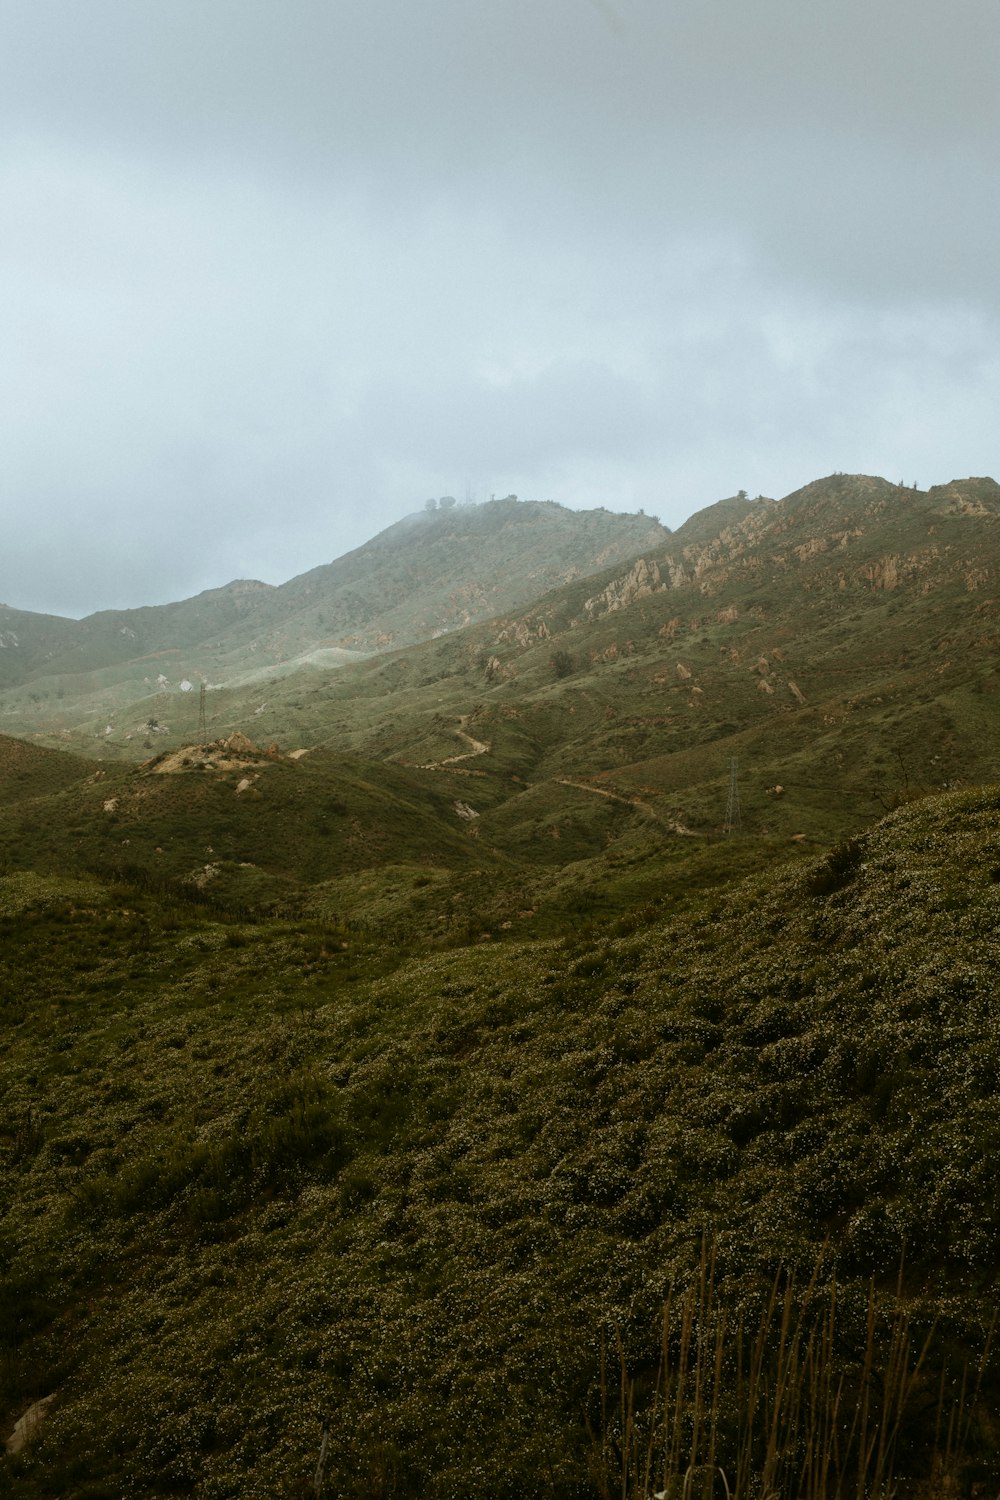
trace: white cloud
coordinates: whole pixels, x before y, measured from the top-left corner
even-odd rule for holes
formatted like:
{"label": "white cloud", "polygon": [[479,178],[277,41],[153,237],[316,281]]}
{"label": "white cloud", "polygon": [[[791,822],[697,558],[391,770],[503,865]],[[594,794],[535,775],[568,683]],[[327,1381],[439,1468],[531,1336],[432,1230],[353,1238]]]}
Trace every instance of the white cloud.
{"label": "white cloud", "polygon": [[814,9],[797,0],[615,1],[606,7],[579,0],[432,0],[418,8],[383,0],[290,0],[279,9],[262,0],[38,1],[5,21],[0,56],[0,191],[6,208],[0,250],[0,432],[4,529],[0,598],[69,611],[176,597],[244,573],[277,581],[346,550],[434,493],[494,492],[655,510],[671,523],[736,488],[780,494],[825,471],[860,468],[929,482],[996,467],[999,212],[991,186],[1000,122],[993,79],[1000,22],[994,0],[886,0]]}

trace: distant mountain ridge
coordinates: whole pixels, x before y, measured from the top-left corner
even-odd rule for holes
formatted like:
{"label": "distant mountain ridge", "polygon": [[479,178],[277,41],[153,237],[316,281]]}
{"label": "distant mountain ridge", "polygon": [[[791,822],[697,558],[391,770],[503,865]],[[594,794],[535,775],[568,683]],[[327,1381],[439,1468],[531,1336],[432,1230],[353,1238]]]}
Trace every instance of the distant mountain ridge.
{"label": "distant mountain ridge", "polygon": [[[739,495],[707,507],[671,533],[650,518],[510,501],[410,517],[350,554],[277,587],[241,582],[176,605],[101,615],[76,623],[23,615],[8,628],[23,631],[20,650],[0,649],[0,731],[130,760],[167,743],[191,743],[200,733],[197,682],[207,681],[209,723],[286,744],[335,743],[364,756],[434,761],[459,748],[431,725],[451,693],[459,717],[495,699],[494,718],[477,738],[499,744],[539,715],[537,738],[550,747],[567,735],[578,744],[567,760],[596,772],[709,739],[720,748],[733,733],[763,735],[769,747],[786,714],[815,704],[825,734],[866,690],[873,722],[903,702],[912,773],[950,779],[961,763],[917,711],[947,691],[961,694],[945,717],[970,728],[994,688],[990,671],[999,631],[1000,485],[990,478],[961,479],[920,491],[873,476],[837,474],[810,483],[780,501]],[[572,688],[572,714],[551,716],[553,660]],[[354,704],[344,718],[323,708],[331,696]],[[977,764],[990,747],[976,728]],[[84,632],[59,650],[67,626]],[[787,781],[791,771],[775,763],[774,781]],[[916,753],[934,740],[936,761]],[[652,786],[662,777],[656,769],[638,779]]]}
{"label": "distant mountain ridge", "polygon": [[417,514],[400,521],[350,553],[278,586],[243,579],[177,603],[133,609],[101,611],[77,621],[0,606],[0,690],[39,678],[98,671],[162,655],[162,665],[149,660],[147,672],[129,672],[131,678],[175,676],[174,668],[213,679],[284,662],[323,647],[366,653],[433,636],[527,603],[562,583],[631,557],[642,548],[659,544],[669,533],[654,518],[605,511],[573,512],[552,502],[519,502],[509,499],[483,505]]}
{"label": "distant mountain ridge", "polygon": [[973,593],[1000,576],[1000,485],[988,477],[956,480],[918,492],[872,476],[837,474],[811,483],[781,500],[737,498],[716,503],[692,517],[656,547],[631,560],[628,572],[609,576],[600,591],[581,599],[578,588],[554,594],[538,612],[540,618],[565,622],[591,620],[650,594],[692,588],[704,597],[738,595],[769,577],[789,587],[894,590],[903,579],[919,577],[928,593],[949,578]]}

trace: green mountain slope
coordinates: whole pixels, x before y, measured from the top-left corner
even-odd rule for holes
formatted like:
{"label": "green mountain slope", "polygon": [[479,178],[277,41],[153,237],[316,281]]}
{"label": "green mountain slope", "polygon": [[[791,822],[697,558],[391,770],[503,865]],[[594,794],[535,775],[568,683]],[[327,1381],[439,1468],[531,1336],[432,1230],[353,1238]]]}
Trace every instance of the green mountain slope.
{"label": "green mountain slope", "polygon": [[[926,791],[990,781],[1000,772],[996,749],[998,610],[993,585],[1000,569],[999,488],[990,481],[964,481],[922,494],[861,476],[832,476],[782,501],[723,501],[723,528],[683,544],[683,531],[627,566],[576,580],[520,611],[353,665],[212,690],[206,702],[211,739],[241,730],[259,743],[311,751],[286,784],[307,784],[313,755],[354,757],[367,781],[404,774],[424,806],[444,806],[453,843],[417,840],[400,863],[421,859],[442,878],[429,891],[400,880],[391,903],[395,920],[442,932],[543,930],[576,908],[607,915],[731,878],[800,844],[826,846],[865,826],[894,803]],[[163,873],[176,850],[175,876],[198,869],[205,845],[231,850],[227,886],[263,902],[267,891],[322,915],[334,904],[354,921],[387,911],[339,849],[342,825],[322,837],[307,817],[290,817],[296,836],[261,846],[250,824],[285,818],[283,794],[237,814],[236,778],[217,798],[249,831],[214,840],[208,807],[201,828],[188,817],[189,791],[159,798],[157,816],[118,832],[131,862]],[[52,868],[78,868],[82,851],[111,850],[116,822],[65,812],[34,819],[54,832],[45,857]],[[138,742],[146,755],[197,741],[197,703],[188,694],[181,719],[154,725]],[[475,840],[476,860],[491,862],[491,880],[470,891],[467,860],[454,854]],[[7,848],[40,849],[23,815],[8,822]],[[740,812],[736,838],[724,827],[734,760]],[[90,831],[73,846],[65,832],[82,818]],[[330,872],[323,893],[312,889],[326,861]]]}
{"label": "green mountain slope", "polygon": [[[461,629],[354,661],[212,688],[201,733],[196,694],[171,700],[187,721],[133,722],[145,761],[87,760],[0,737],[0,1437],[37,1398],[56,1398],[32,1448],[0,1465],[0,1495],[308,1495],[326,1426],[324,1495],[606,1497],[688,1493],[721,1466],[731,1491],[744,1460],[775,1500],[993,1493],[1000,1479],[995,1417],[1000,1371],[984,1353],[995,1314],[1000,830],[996,751],[1000,486],[982,478],[914,492],[866,476],[833,475],[779,502],[735,497],[639,551]],[[678,1447],[667,1435],[656,1364],[686,1348],[698,1369],[678,1398]],[[740,1362],[760,1330],[761,1390],[793,1392],[765,1422]],[[438,581],[457,555],[446,514],[421,535]],[[128,705],[129,663],[91,669]],[[282,617],[305,634],[311,594]],[[738,1413],[758,1419],[744,1454]]]}
{"label": "green mountain slope", "polygon": [[[932,798],[900,810],[860,840],[793,872],[749,882],[690,917],[555,943],[392,954],[330,926],[243,925],[110,887],[82,895],[11,876],[0,882],[4,1000],[0,1143],[1,1407],[13,1417],[32,1397],[57,1396],[38,1443],[0,1470],[7,1493],[308,1494],[325,1420],[330,1422],[326,1494],[597,1495],[619,1489],[613,1409],[602,1418],[602,1348],[621,1340],[640,1417],[651,1394],[663,1301],[671,1288],[697,1287],[704,1236],[716,1245],[715,1298],[755,1319],[779,1267],[836,1276],[845,1329],[835,1352],[849,1399],[870,1298],[877,1350],[900,1289],[924,1363],[908,1392],[895,1493],[908,1494],[927,1468],[938,1389],[958,1393],[963,1357],[976,1365],[995,1306],[998,1025],[998,800],[995,791]],[[989,1415],[963,1431],[978,1483],[996,1482]],[[988,1415],[997,1383],[989,1370],[978,1401]],[[716,1458],[733,1473],[723,1426]]]}
{"label": "green mountain slope", "polygon": [[312,618],[338,646],[367,650],[424,639],[531,601],[569,580],[627,560],[647,546],[659,544],[669,534],[655,519],[600,510],[571,512],[552,502],[519,502],[509,499],[442,512],[420,513],[394,525],[356,551],[289,582],[269,602],[269,612],[295,622]]}
{"label": "green mountain slope", "polygon": [[81,783],[99,768],[73,755],[29,745],[16,739],[0,735],[0,806],[5,804],[15,806],[36,798],[64,791]]}
{"label": "green mountain slope", "polygon": [[23,681],[35,671],[44,672],[49,661],[71,647],[75,637],[75,622],[58,617],[14,609],[4,604],[0,604],[0,688]]}
{"label": "green mountain slope", "polygon": [[11,733],[75,731],[85,722],[85,742],[104,732],[106,720],[132,709],[138,727],[151,715],[166,719],[188,710],[180,684],[248,678],[294,661],[322,663],[424,638],[527,603],[559,583],[631,557],[645,546],[658,544],[668,533],[652,518],[598,511],[575,513],[553,503],[504,501],[409,517],[346,556],[277,587],[244,580],[171,605],[98,613],[76,623],[0,610],[0,724]]}
{"label": "green mountain slope", "polygon": [[[735,502],[737,520],[710,539],[678,547],[674,538],[629,566],[564,586],[525,611],[327,675],[292,677],[266,691],[212,693],[209,708],[217,728],[284,737],[301,746],[324,744],[372,759],[427,766],[480,813],[479,836],[528,864],[550,867],[585,858],[610,860],[616,848],[711,843],[723,837],[731,764],[735,758],[744,838],[834,841],[915,792],[991,780],[998,772],[996,738],[1000,489],[990,481],[968,481],[921,494],[862,477],[834,476],[780,502]],[[486,750],[470,757],[470,736]]]}

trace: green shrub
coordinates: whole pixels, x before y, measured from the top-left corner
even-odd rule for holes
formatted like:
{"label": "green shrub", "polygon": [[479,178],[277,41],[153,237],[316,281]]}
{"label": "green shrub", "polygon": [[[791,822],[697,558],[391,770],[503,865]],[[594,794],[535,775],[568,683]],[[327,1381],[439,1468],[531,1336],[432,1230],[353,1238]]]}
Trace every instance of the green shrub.
{"label": "green shrub", "polygon": [[820,897],[830,895],[842,889],[852,881],[861,865],[865,851],[863,841],[852,837],[832,849],[818,869],[806,881],[809,894]]}

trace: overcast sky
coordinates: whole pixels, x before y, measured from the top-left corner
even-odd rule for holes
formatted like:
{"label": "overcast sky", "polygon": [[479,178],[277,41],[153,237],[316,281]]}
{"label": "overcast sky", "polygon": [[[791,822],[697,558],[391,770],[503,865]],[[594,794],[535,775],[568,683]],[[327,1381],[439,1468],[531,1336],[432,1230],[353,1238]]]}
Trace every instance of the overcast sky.
{"label": "overcast sky", "polygon": [[244,575],[278,582],[354,547],[431,496],[507,494],[655,513],[669,525],[739,488],[776,496],[838,469],[927,484],[996,471],[1000,407],[1000,0],[291,0],[0,0],[0,599],[14,606],[66,614],[180,598]]}

